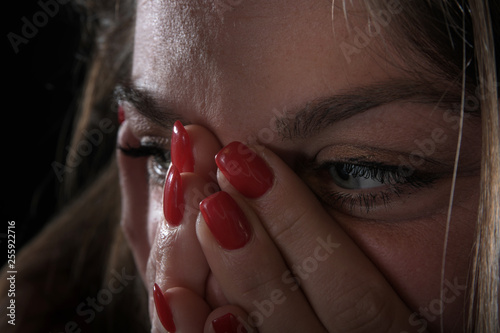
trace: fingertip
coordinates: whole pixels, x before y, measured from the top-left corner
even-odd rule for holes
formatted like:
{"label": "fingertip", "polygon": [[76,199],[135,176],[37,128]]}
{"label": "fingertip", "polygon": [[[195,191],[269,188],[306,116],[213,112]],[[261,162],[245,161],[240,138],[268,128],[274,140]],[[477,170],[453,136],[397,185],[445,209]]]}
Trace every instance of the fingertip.
{"label": "fingertip", "polygon": [[[186,288],[180,287],[175,287],[167,290],[163,293],[165,301],[168,301],[168,305],[170,309],[170,318],[168,313],[155,316],[155,320],[158,320],[167,331],[171,333],[176,332],[202,332],[204,328],[206,319],[211,310],[208,304],[196,293]],[[153,323],[158,327],[158,323]]]}
{"label": "fingertip", "polygon": [[251,226],[245,214],[236,201],[226,192],[220,191],[203,200],[200,204],[200,210],[208,227],[216,239],[220,246],[227,250],[234,250],[245,246],[250,239],[252,234]]}
{"label": "fingertip", "polygon": [[256,328],[251,325],[248,315],[243,309],[235,305],[225,305],[212,311],[207,318],[204,333],[255,333],[257,332]]}
{"label": "fingertip", "polygon": [[260,157],[258,153],[248,147],[243,143],[235,141],[227,145],[217,153],[215,160],[218,167],[225,177],[234,188],[243,195],[248,198],[254,199],[263,196],[273,186],[274,180],[274,173],[265,160]]}
{"label": "fingertip", "polygon": [[169,332],[176,332],[176,325],[175,325],[172,311],[168,294],[163,294],[159,286],[155,283],[153,287],[153,295],[156,313],[157,316],[163,327]]}
{"label": "fingertip", "polygon": [[188,125],[184,127],[189,135],[192,148],[192,152],[194,157],[194,172],[203,176],[206,181],[216,183],[217,179],[216,170],[217,170],[214,157],[221,148],[222,147],[219,141],[215,135],[205,127],[198,125]]}

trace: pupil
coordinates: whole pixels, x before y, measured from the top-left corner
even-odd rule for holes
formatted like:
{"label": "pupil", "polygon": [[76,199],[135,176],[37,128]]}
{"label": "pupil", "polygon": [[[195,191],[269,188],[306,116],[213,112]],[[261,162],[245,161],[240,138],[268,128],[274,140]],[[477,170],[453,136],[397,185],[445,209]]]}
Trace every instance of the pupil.
{"label": "pupil", "polygon": [[346,166],[344,165],[340,166],[336,166],[336,170],[337,174],[342,180],[347,181],[350,177],[350,173],[346,170]]}

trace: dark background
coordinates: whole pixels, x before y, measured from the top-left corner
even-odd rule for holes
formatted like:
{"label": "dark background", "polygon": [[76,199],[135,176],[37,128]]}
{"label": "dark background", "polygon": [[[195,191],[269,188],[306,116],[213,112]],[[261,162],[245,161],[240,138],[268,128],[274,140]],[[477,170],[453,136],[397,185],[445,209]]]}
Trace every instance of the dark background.
{"label": "dark background", "polygon": [[3,173],[2,228],[0,228],[0,265],[7,261],[7,222],[15,220],[16,252],[43,228],[48,220],[60,210],[60,189],[64,184],[59,181],[52,167],[54,160],[64,164],[65,148],[68,144],[88,55],[86,50],[80,47],[82,14],[75,10],[71,3],[60,5],[54,0],[40,0],[44,3],[57,3],[59,8],[52,7],[54,15],[38,27],[38,32],[25,43],[19,44],[17,54],[8,38],[10,32],[24,38],[22,31],[24,24],[23,17],[32,23],[36,14],[43,11],[38,1],[5,2],[3,49],[5,70],[2,126],[3,130]]}

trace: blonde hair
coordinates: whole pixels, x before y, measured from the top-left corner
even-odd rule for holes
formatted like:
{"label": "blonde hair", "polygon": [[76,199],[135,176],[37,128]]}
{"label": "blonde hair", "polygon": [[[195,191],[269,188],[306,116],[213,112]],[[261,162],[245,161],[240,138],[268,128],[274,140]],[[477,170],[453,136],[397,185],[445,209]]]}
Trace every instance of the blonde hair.
{"label": "blonde hair", "polygon": [[[429,61],[431,70],[454,79],[450,73],[462,73],[462,98],[461,123],[463,120],[466,94],[468,90],[478,96],[481,104],[482,142],[480,195],[475,239],[471,263],[470,280],[468,285],[469,303],[467,331],[472,332],[500,332],[499,310],[500,256],[500,113],[498,95],[498,70],[496,60],[500,54],[499,50],[500,26],[497,19],[500,15],[500,4],[494,1],[478,0],[460,1],[434,0],[403,2],[406,7],[405,14],[396,16],[402,32],[396,34],[395,39],[408,46],[403,40],[409,36],[413,45],[426,45],[422,49],[412,49],[419,56],[424,55]],[[425,21],[424,17],[433,17],[432,12],[437,10],[446,27],[447,33],[441,35],[441,39],[422,41],[430,36],[426,28],[434,29],[439,24],[430,20]],[[380,8],[399,1],[365,0],[365,4],[372,15]],[[448,221],[451,217],[452,201],[451,197]],[[445,254],[443,255],[442,279],[444,272]],[[449,61],[453,53],[456,61]],[[448,36],[449,40],[443,40],[442,36]],[[458,165],[459,143],[456,163]],[[446,237],[444,254],[446,250]]]}
{"label": "blonde hair", "polygon": [[472,278],[470,290],[471,307],[469,313],[469,330],[479,332],[499,332],[499,289],[500,233],[500,122],[498,98],[494,32],[492,24],[492,18],[498,19],[498,16],[491,16],[488,2],[473,0],[470,4],[476,50],[475,54],[479,79],[479,87],[480,96],[484,96],[484,100],[481,105],[482,119],[482,134],[481,192],[472,271]]}

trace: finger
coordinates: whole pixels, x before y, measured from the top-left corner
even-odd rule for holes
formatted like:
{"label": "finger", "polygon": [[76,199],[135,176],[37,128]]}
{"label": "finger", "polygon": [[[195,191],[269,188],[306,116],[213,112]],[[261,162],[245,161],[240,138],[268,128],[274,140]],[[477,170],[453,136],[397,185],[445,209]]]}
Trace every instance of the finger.
{"label": "finger", "polygon": [[196,217],[199,211],[199,200],[191,194],[197,193],[202,191],[206,183],[202,178],[193,173],[189,174],[177,174],[178,179],[172,181],[178,181],[180,185],[176,186],[183,196],[183,215],[182,219],[178,225],[172,225],[164,219],[158,223],[158,229],[148,263],[148,280],[150,284],[150,289],[156,282],[164,291],[173,287],[184,287],[192,290],[200,295],[204,295],[205,280],[209,269],[195,233],[195,225]]}
{"label": "finger", "polygon": [[152,322],[152,332],[156,332],[161,333],[166,332],[199,333],[203,331],[207,317],[211,311],[209,306],[200,296],[188,289],[177,287],[166,290],[164,293],[160,288],[156,289],[155,300],[155,313]]}
{"label": "finger", "polygon": [[292,272],[285,272],[283,278],[290,283],[294,283],[293,275],[299,279],[301,287],[324,326],[333,331],[352,332],[360,330],[378,332],[412,330],[409,324],[410,311],[391,287],[382,274],[325,210],[315,196],[300,178],[279,158],[269,150],[262,147],[257,148],[259,155],[238,142],[225,147],[217,157],[217,163],[221,171],[219,182],[220,187],[236,196],[246,195],[245,200],[255,211],[286,261]]}
{"label": "finger", "polygon": [[[176,123],[177,133],[183,136],[182,142],[188,142],[190,146],[184,145],[180,148],[191,150],[184,153],[194,155],[194,173],[179,173],[177,166],[172,166],[168,173],[163,193],[163,198],[158,198],[152,202],[163,202],[163,208],[164,216],[160,216],[155,243],[150,255],[148,273],[150,277],[150,288],[155,281],[165,290],[177,286],[188,288],[203,296],[204,292],[205,282],[208,272],[208,266],[198,243],[195,232],[195,223],[199,210],[199,202],[212,193],[218,190],[218,186],[210,178],[209,173],[215,174],[215,164],[212,157],[221,146],[215,137],[203,127],[192,125],[185,128],[180,123]],[[181,149],[176,149],[177,159],[186,160],[180,156]],[[179,141],[173,135],[172,142]],[[192,165],[187,167],[193,169]]]}
{"label": "finger", "polygon": [[[287,270],[286,264],[257,217],[252,210],[241,201],[237,202],[225,192],[219,192],[204,200],[200,205],[202,214],[198,217],[197,230],[199,240],[211,269],[229,302],[240,306],[250,314],[243,320],[248,327],[257,327],[260,332],[322,332],[324,329],[301,291],[294,286],[292,288],[284,283],[282,276]],[[297,318],[293,322],[290,318]]]}
{"label": "finger", "polygon": [[217,184],[217,167],[214,160],[214,156],[222,147],[220,143],[213,133],[204,127],[197,125],[187,125],[185,128],[189,136],[191,143],[191,147],[194,157],[194,172],[203,178],[208,183],[214,186]]}
{"label": "finger", "polygon": [[248,325],[245,321],[248,315],[242,308],[235,305],[226,305],[215,309],[210,313],[206,319],[204,331],[206,333],[259,333],[256,329]]}
{"label": "finger", "polygon": [[[164,207],[150,207],[150,211],[161,211],[156,216],[157,231],[148,262],[147,275],[147,284],[152,296],[154,282],[163,290],[179,287],[189,289],[201,297],[205,296],[205,286],[209,269],[195,233],[195,223],[199,210],[199,202],[219,188],[208,175],[209,171],[214,173],[215,166],[213,155],[220,147],[218,142],[210,132],[199,126],[190,126],[185,129],[180,123],[176,125],[184,137],[184,142],[189,142],[192,147],[185,145],[181,148],[191,150],[185,153],[194,155],[194,168],[190,166],[195,172],[180,173],[175,165],[170,166],[162,193],[156,193],[150,194],[150,205],[157,205],[162,202]],[[150,296],[150,309],[153,310],[153,297]],[[181,150],[177,149],[177,157],[183,158],[179,155]],[[186,168],[186,163],[181,166]]]}

